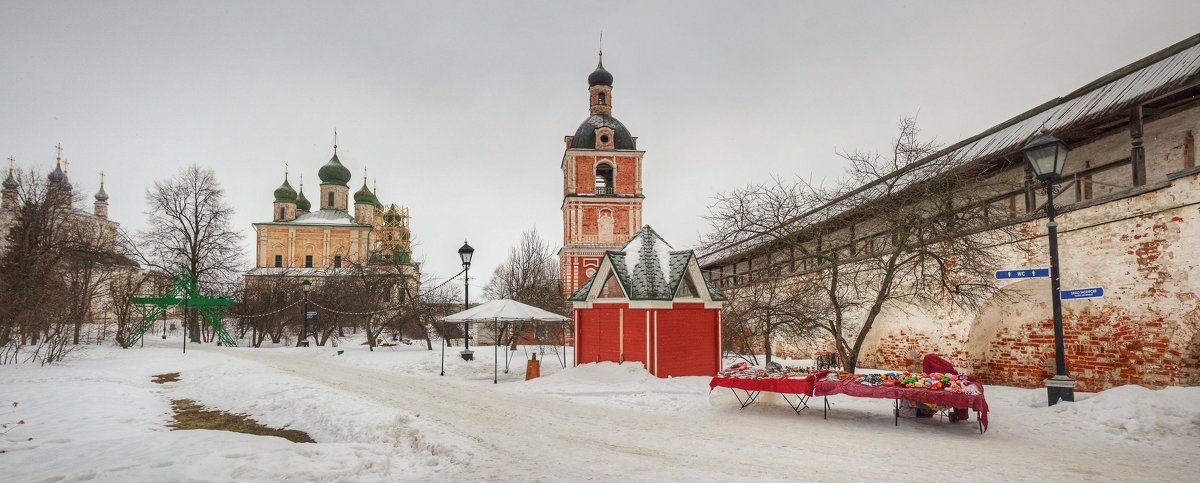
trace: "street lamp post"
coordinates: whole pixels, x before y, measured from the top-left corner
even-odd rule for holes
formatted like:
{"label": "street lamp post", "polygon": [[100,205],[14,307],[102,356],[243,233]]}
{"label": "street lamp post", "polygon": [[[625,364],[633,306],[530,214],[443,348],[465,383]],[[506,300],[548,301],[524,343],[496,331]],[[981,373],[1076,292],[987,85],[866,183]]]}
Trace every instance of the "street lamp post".
{"label": "street lamp post", "polygon": [[311,287],[311,282],[305,279],[301,284],[303,296],[302,321],[303,319],[303,332],[301,336],[303,347],[309,347],[308,338],[308,298]]}
{"label": "street lamp post", "polygon": [[[458,251],[464,270],[464,310],[469,309],[469,269],[473,255],[475,250],[464,240],[464,245]],[[464,350],[460,353],[464,361],[469,361],[473,359],[473,353],[469,347],[469,322],[464,322]]]}
{"label": "street lamp post", "polygon": [[1075,381],[1069,377],[1065,362],[1065,353],[1060,292],[1060,275],[1058,255],[1057,225],[1053,200],[1054,190],[1054,182],[1061,176],[1069,149],[1065,143],[1054,137],[1047,131],[1043,131],[1041,135],[1027,144],[1022,150],[1037,178],[1043,183],[1047,198],[1046,206],[1050,263],[1051,290],[1055,351],[1055,376],[1044,381],[1047,387],[1048,405],[1053,405],[1060,401],[1073,401]]}

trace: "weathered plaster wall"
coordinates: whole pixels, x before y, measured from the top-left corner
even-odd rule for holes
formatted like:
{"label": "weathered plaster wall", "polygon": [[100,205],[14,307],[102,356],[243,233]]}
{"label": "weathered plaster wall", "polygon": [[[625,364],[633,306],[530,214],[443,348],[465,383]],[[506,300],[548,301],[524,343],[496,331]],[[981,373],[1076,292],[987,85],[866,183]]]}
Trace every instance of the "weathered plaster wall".
{"label": "weathered plaster wall", "polygon": [[[1151,386],[1200,385],[1200,175],[1190,175],[1149,192],[1060,214],[1060,258],[1062,289],[1103,286],[1107,294],[1101,299],[1064,301],[1064,337],[1068,370],[1085,392],[1126,384]],[[947,308],[922,308],[887,305],[865,341],[859,365],[863,367],[913,368],[913,357],[930,352],[943,353],[963,369],[994,383],[1034,387],[1053,374],[1054,351],[1049,279],[1005,281],[1004,292],[975,311]],[[1167,184],[1167,174],[1195,167],[1196,133],[1200,131],[1200,108],[1192,108],[1146,123],[1144,136],[1149,184]],[[1065,175],[1129,158],[1129,137],[1126,131],[1115,131],[1073,148]],[[1045,219],[1017,227],[1029,238],[1009,246],[1008,260],[996,269],[1047,267],[1049,263]],[[1130,189],[1130,167],[1126,165],[1090,177],[1085,201]],[[1000,185],[1019,185],[1023,176],[1019,169],[1010,169],[994,179]],[[1055,204],[1064,207],[1078,200],[1066,189]],[[1036,204],[1046,202],[1039,193]]]}
{"label": "weathered plaster wall", "polygon": [[[1062,289],[1102,286],[1106,292],[1104,299],[1063,301],[1065,344],[1069,371],[1079,382],[1078,390],[1094,391],[1128,383],[1153,386],[1200,384],[1200,218],[1200,174],[1179,179],[1159,190],[1059,215]],[[1048,279],[1009,282],[1003,295],[987,303],[976,312],[950,309],[932,310],[888,307],[865,342],[861,367],[902,368],[910,365],[910,354],[932,352],[947,355],[966,370],[990,382],[1032,387],[1053,374],[1053,337]],[[1031,268],[1048,266],[1044,219],[1020,228],[1035,237],[1012,246],[1008,266],[996,268]]]}

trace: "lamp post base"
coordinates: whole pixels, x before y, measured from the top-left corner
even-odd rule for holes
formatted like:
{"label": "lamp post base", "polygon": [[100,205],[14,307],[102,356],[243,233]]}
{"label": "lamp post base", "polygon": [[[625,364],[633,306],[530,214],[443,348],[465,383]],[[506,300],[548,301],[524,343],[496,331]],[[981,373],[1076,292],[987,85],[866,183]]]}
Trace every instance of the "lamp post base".
{"label": "lamp post base", "polygon": [[473,359],[473,352],[475,351],[468,350],[464,350],[459,353],[464,361],[472,361]]}
{"label": "lamp post base", "polygon": [[1077,382],[1066,375],[1057,375],[1052,378],[1044,380],[1047,389],[1048,401],[1048,406],[1052,406],[1061,401],[1074,402],[1074,389]]}

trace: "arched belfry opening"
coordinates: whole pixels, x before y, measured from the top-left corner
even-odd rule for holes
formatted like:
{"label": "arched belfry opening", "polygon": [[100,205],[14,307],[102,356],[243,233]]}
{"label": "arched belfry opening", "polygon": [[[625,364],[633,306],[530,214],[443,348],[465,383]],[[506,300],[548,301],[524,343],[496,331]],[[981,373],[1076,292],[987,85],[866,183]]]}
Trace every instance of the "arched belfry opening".
{"label": "arched belfry opening", "polygon": [[596,194],[601,195],[611,195],[614,191],[614,169],[612,165],[607,163],[599,163],[596,168],[595,180],[596,186]]}

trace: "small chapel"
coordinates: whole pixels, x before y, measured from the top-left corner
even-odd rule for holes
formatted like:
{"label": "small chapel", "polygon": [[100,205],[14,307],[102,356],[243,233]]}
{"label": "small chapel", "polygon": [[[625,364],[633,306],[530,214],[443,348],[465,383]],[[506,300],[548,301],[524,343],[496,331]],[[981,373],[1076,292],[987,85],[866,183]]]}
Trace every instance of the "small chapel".
{"label": "small chapel", "polygon": [[305,194],[302,176],[297,190],[292,186],[286,168],[283,182],[273,191],[272,220],[253,224],[256,234],[256,267],[246,274],[248,284],[260,276],[320,276],[337,275],[340,269],[355,267],[370,267],[374,269],[404,270],[410,275],[417,275],[420,267],[412,261],[408,208],[381,202],[369,186],[365,174],[361,187],[350,196],[351,170],[341,162],[336,142],[332,156],[317,172],[320,183],[314,205]]}

